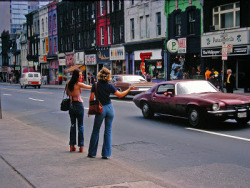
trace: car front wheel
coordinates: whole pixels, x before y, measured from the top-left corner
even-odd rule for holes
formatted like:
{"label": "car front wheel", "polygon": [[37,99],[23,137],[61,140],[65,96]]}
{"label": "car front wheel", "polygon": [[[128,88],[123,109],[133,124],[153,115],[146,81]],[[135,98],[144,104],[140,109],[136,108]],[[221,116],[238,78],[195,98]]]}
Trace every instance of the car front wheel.
{"label": "car front wheel", "polygon": [[199,109],[197,108],[191,107],[188,112],[188,116],[189,124],[193,127],[200,127],[201,123],[201,113]]}
{"label": "car front wheel", "polygon": [[154,112],[153,112],[148,104],[149,103],[143,102],[142,107],[142,113],[145,119],[146,118],[152,118],[154,116]]}

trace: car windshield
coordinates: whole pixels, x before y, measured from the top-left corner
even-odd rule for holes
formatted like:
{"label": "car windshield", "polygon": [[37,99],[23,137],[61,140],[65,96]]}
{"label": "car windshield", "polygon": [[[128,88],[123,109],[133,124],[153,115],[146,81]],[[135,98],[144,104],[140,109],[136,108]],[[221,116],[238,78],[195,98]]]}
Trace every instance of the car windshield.
{"label": "car windshield", "polygon": [[183,82],[177,83],[177,95],[189,94],[198,93],[214,92],[218,92],[209,82],[205,81],[194,81],[190,82]]}
{"label": "car windshield", "polygon": [[145,81],[145,79],[143,77],[139,76],[124,76],[123,79],[124,82],[134,82],[141,81]]}

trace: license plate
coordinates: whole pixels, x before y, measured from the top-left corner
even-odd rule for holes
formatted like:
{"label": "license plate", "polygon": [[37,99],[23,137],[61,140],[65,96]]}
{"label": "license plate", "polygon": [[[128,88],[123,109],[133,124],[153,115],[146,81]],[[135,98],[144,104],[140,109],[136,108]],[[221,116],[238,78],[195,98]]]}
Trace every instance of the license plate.
{"label": "license plate", "polygon": [[245,112],[240,112],[242,113],[238,113],[237,116],[239,118],[246,118],[247,117],[247,113]]}

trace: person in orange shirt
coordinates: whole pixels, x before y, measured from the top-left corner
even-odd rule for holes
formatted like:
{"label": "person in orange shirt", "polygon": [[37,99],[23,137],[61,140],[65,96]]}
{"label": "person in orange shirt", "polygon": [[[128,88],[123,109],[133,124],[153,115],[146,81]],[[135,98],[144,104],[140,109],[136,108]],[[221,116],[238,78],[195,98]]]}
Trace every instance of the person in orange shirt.
{"label": "person in orange shirt", "polygon": [[209,80],[211,72],[207,66],[205,74],[205,80]]}

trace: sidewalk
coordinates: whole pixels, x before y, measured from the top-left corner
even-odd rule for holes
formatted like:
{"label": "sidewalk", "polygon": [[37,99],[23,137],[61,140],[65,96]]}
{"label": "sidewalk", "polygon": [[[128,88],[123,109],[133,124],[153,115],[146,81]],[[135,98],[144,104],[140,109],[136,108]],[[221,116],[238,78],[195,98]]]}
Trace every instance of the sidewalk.
{"label": "sidewalk", "polygon": [[104,160],[98,157],[93,159],[87,157],[87,148],[83,153],[75,152],[70,153],[67,141],[61,140],[35,126],[24,124],[5,113],[3,115],[3,119],[0,119],[0,177],[1,187],[8,188],[15,188],[42,187],[46,188],[63,187],[82,187],[105,188],[117,187],[130,188],[152,188],[173,187],[172,185],[168,186],[157,180],[147,176],[144,172],[139,172],[124,165],[113,159]]}

